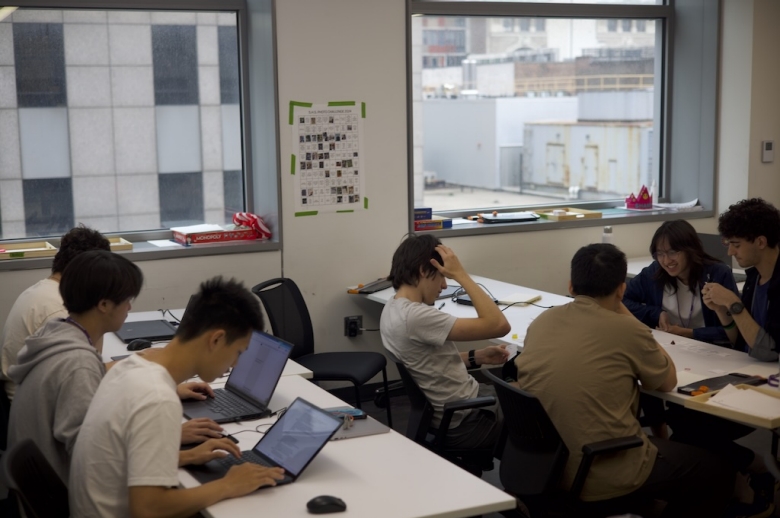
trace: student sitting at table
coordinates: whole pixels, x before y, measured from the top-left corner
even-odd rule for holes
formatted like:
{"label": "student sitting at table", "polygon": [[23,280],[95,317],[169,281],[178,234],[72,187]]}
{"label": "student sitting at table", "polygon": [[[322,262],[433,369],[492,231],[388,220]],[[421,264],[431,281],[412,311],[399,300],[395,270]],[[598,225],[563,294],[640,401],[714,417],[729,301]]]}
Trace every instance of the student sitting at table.
{"label": "student sitting at table", "polygon": [[629,281],[622,301],[633,315],[650,327],[685,337],[716,344],[729,346],[737,340],[737,329],[723,327],[716,312],[702,301],[702,286],[708,282],[717,282],[734,293],[738,293],[731,268],[705,252],[695,229],[685,220],[665,221],[656,231],[651,241],[650,249],[654,262]]}
{"label": "student sitting at table", "polygon": [[[453,251],[433,236],[411,234],[403,241],[394,254],[389,279],[397,293],[384,307],[380,321],[381,338],[385,348],[407,368],[434,408],[433,427],[439,425],[443,415],[443,405],[448,402],[495,394],[494,387],[480,384],[467,372],[467,366],[474,368],[484,364],[501,365],[507,361],[508,353],[504,346],[491,346],[466,353],[459,352],[453,341],[483,340],[505,336],[511,330],[508,322],[491,297],[471,279]],[[491,448],[499,437],[502,418],[498,405],[479,410],[459,411],[454,414],[446,439],[448,446],[459,448]],[[477,315],[473,318],[458,318],[433,307],[439,294],[447,285],[447,279],[452,279],[462,286],[471,299]]]}
{"label": "student sitting at table", "polygon": [[[32,438],[64,483],[68,485],[69,466],[77,436],[93,396],[106,372],[100,353],[103,334],[119,330],[124,322],[133,299],[140,293],[143,279],[140,269],[124,257],[101,249],[79,253],[66,267],[59,283],[59,292],[68,311],[67,317],[50,320],[36,333],[28,338],[18,356],[19,362],[8,371],[17,386],[16,396],[11,408],[8,439],[9,447],[26,438]],[[221,427],[209,421],[178,425],[181,442],[201,442],[212,433],[217,434]],[[179,392],[184,397],[206,397],[194,391],[211,391],[205,383],[181,385]],[[185,457],[198,448],[182,453]]]}
{"label": "student sitting at table", "polygon": [[564,474],[563,487],[571,486],[582,456],[582,445],[625,436],[640,436],[643,446],[594,459],[580,498],[588,502],[600,502],[616,514],[638,510],[649,498],[667,501],[663,517],[712,518],[721,516],[731,497],[734,481],[734,470],[718,456],[695,447],[645,435],[636,417],[639,394],[638,380],[644,389],[666,392],[673,390],[677,383],[676,368],[668,354],[656,341],[648,328],[631,316],[622,304],[627,266],[625,255],[612,244],[592,244],[580,249],[571,260],[570,294],[576,298],[570,303],[547,310],[534,320],[528,328],[523,351],[515,361],[518,371],[518,386],[538,397],[570,452]]}
{"label": "student sitting at table", "polygon": [[[182,415],[182,406],[176,391],[177,384],[195,376],[209,382],[222,375],[248,347],[252,331],[262,329],[262,318],[258,299],[239,283],[216,278],[203,283],[191,302],[172,341],[164,348],[148,356],[133,355],[114,366],[103,379],[93,399],[76,442],[71,469],[70,504],[71,517],[144,517],[189,516],[224,499],[246,495],[283,477],[282,468],[267,468],[251,462],[232,467],[224,478],[190,489],[179,489],[178,469],[182,462],[179,452],[179,439]],[[230,454],[240,457],[241,453],[236,444],[226,438],[210,440],[206,443],[225,452],[216,451],[190,460],[190,464],[202,464],[211,459]]]}
{"label": "student sitting at table", "polygon": [[59,290],[59,283],[63,272],[71,260],[81,253],[90,250],[110,250],[110,243],[102,234],[83,225],[74,228],[61,237],[59,249],[53,259],[50,275],[34,284],[19,295],[9,313],[2,331],[0,359],[1,368],[0,379],[5,380],[5,390],[9,399],[13,400],[16,385],[10,378],[8,374],[11,367],[17,364],[17,357],[27,338],[32,335],[48,321],[67,317],[68,313],[64,306]]}
{"label": "student sitting at table", "polygon": [[737,348],[748,352],[751,356],[764,361],[777,361],[780,342],[780,247],[780,212],[774,206],[759,198],[753,198],[730,206],[728,211],[719,217],[718,231],[723,237],[730,256],[734,256],[741,268],[746,268],[746,280],[741,298],[715,279],[704,287],[704,302],[715,312],[724,328],[738,330],[739,338],[736,344]]}

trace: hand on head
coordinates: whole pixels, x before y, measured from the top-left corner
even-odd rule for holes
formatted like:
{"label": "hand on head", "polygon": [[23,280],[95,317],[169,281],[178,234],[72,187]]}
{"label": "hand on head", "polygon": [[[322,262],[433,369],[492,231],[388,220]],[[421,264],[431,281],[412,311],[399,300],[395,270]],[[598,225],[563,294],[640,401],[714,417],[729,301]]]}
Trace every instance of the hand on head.
{"label": "hand on head", "polygon": [[444,264],[441,264],[433,258],[430,261],[433,266],[443,275],[448,278],[453,278],[459,274],[465,273],[465,270],[454,252],[447,246],[440,244],[435,248],[441,257]]}

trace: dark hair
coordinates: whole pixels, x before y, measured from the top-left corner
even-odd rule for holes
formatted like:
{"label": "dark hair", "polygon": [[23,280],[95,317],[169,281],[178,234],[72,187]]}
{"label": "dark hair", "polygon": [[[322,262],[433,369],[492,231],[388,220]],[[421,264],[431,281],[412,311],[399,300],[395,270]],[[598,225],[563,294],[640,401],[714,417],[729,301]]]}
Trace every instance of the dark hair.
{"label": "dark hair", "polygon": [[600,298],[614,293],[625,280],[627,271],[627,262],[625,254],[612,244],[597,243],[588,245],[579,249],[575,254],[571,262],[571,281],[574,294]]}
{"label": "dark hair", "polygon": [[260,308],[259,299],[244,287],[242,283],[233,279],[226,281],[220,275],[201,284],[198,292],[192,296],[176,333],[176,337],[185,342],[194,339],[211,330],[221,329],[225,331],[227,344],[231,344],[236,340],[245,336],[252,330],[263,330],[263,320]]}
{"label": "dark hair", "polygon": [[439,239],[429,234],[409,234],[400,245],[395,252],[392,259],[391,271],[387,279],[393,283],[393,287],[397,290],[403,285],[416,286],[419,282],[421,270],[425,277],[431,278],[439,271],[429,262],[433,258],[441,264],[443,260],[435,248],[442,243]]}
{"label": "dark hair", "polygon": [[780,212],[771,204],[760,198],[745,199],[730,206],[727,212],[720,215],[718,226],[718,232],[725,238],[742,238],[752,242],[759,236],[765,236],[768,247],[775,248],[780,242]]}
{"label": "dark hair", "polygon": [[[718,259],[705,252],[701,241],[692,225],[684,220],[665,221],[656,231],[651,241],[650,252],[655,260],[659,242],[665,238],[671,250],[685,253],[689,269],[688,288],[694,294],[705,265],[720,262]],[[661,287],[665,285],[671,288],[674,294],[677,290],[677,283],[675,278],[667,273],[663,268],[659,268],[655,275],[655,279]]]}
{"label": "dark hair", "polygon": [[99,232],[82,225],[79,226],[72,229],[61,238],[59,250],[53,259],[52,268],[52,273],[62,273],[72,259],[83,252],[93,250],[101,250],[110,251],[110,242]]}
{"label": "dark hair", "polygon": [[97,306],[101,300],[110,300],[116,305],[139,295],[143,282],[143,275],[139,268],[125,257],[103,250],[92,250],[83,252],[74,257],[70,262],[63,273],[59,288],[65,306],[69,313],[81,314]]}

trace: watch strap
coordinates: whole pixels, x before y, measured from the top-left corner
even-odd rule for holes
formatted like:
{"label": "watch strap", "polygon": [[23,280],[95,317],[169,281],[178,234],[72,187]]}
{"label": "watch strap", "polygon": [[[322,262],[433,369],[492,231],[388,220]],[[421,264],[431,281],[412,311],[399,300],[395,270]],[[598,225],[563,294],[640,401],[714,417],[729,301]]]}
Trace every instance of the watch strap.
{"label": "watch strap", "polygon": [[469,350],[468,355],[468,359],[470,368],[477,368],[480,366],[476,363],[475,358],[475,350],[471,349],[473,350]]}

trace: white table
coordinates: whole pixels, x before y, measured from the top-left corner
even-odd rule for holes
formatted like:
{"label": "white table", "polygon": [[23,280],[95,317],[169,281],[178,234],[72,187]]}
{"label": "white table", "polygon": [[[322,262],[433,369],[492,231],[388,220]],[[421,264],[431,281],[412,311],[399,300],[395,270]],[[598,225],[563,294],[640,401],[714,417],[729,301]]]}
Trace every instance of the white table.
{"label": "white table", "polygon": [[[127,355],[132,353],[127,351],[127,346],[115,333],[107,333],[103,339],[102,357],[104,362],[108,362],[112,361],[112,357]],[[310,370],[297,363],[292,360],[288,360],[282,373],[282,376],[300,376],[307,379],[312,378],[313,374]],[[126,321],[133,322],[165,319],[170,321],[170,319],[163,316],[160,311],[151,311],[147,312],[136,312],[128,314]],[[182,309],[170,310],[176,318],[180,318],[185,310]],[[166,343],[157,343],[152,347],[164,347]]]}
{"label": "white table", "polygon": [[[294,483],[274,488],[264,488],[242,498],[222,501],[202,512],[216,518],[233,518],[265,516],[290,518],[310,516],[305,505],[313,497],[326,494],[340,497],[347,503],[347,511],[337,516],[384,518],[445,517],[455,518],[472,516],[515,508],[514,498],[391,430],[389,433],[329,442]],[[345,406],[345,402],[298,376],[288,376],[281,379],[269,406],[274,410],[287,406],[298,396],[321,407]],[[235,435],[242,450],[250,450],[262,435],[254,431]],[[273,423],[275,418],[244,423],[230,423],[222,426],[231,433],[254,428],[261,423]],[[184,488],[197,487],[198,483],[187,471],[179,470],[179,481]]]}
{"label": "white table", "polygon": [[[658,330],[653,330],[653,334],[658,342],[665,348],[674,362],[678,372],[678,386],[683,386],[700,380],[734,372],[764,376],[778,373],[778,362],[762,362],[750,357],[745,353],[663,332]],[[506,309],[504,313],[511,326],[511,331],[507,336],[494,340],[495,343],[515,344],[522,349],[527,329],[531,322],[546,309],[533,306],[513,306]],[[535,303],[544,306],[554,306],[572,302],[570,298],[502,282],[483,277],[474,276],[473,279],[488,289],[498,300],[503,295],[520,292],[542,294],[542,299]],[[476,311],[473,307],[456,304],[448,300],[441,310],[459,317],[476,317]],[[650,393],[663,399],[681,404],[689,397],[679,393],[675,390],[667,393],[652,391]],[[396,294],[391,288],[367,296],[371,300],[384,304]]]}

